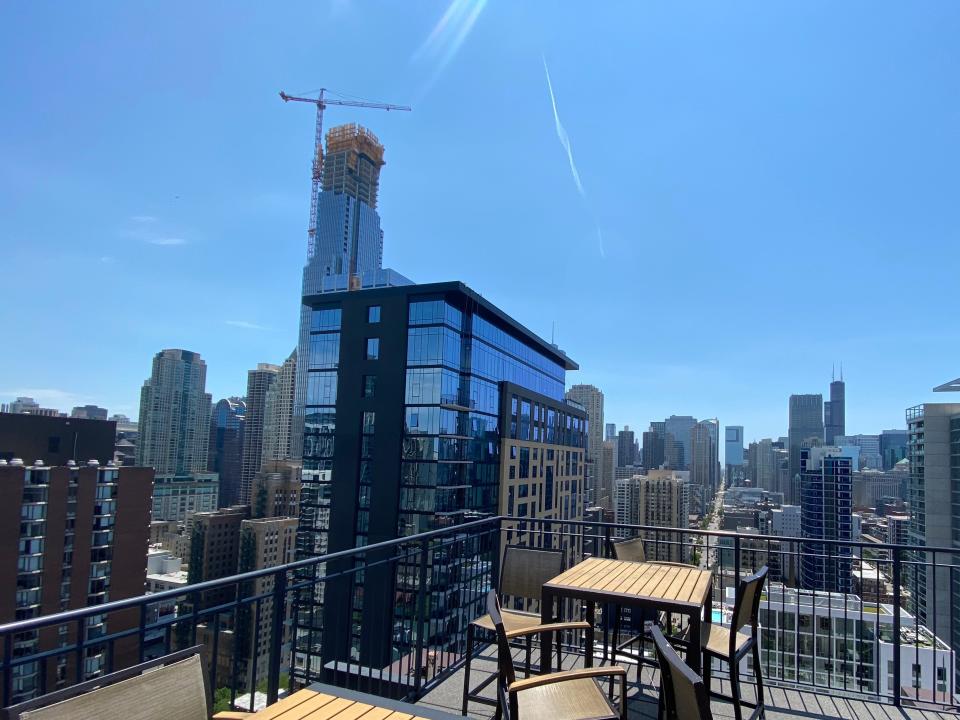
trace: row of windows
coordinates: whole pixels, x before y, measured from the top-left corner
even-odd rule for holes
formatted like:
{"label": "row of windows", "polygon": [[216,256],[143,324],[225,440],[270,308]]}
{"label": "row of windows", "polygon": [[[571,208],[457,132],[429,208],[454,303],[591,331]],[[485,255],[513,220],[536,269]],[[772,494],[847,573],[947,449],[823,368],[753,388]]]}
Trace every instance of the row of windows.
{"label": "row of windows", "polygon": [[462,329],[462,311],[448,304],[443,299],[411,302],[408,311],[408,325],[447,324],[458,330]]}

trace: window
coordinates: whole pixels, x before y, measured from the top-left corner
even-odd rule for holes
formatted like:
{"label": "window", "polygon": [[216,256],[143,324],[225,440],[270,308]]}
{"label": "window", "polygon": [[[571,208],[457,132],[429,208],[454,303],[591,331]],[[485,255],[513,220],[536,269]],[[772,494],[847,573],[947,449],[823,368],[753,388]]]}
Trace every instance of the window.
{"label": "window", "polygon": [[375,397],[376,375],[364,375],[363,380],[362,397],[367,398],[371,398]]}
{"label": "window", "polygon": [[379,358],[379,338],[367,338],[366,343],[366,359],[371,360],[375,360]]}
{"label": "window", "polygon": [[373,324],[380,322],[380,316],[381,308],[378,304],[374,306],[368,306],[368,323]]}
{"label": "window", "polygon": [[363,422],[362,431],[364,434],[373,433],[375,426],[375,413],[370,411],[365,411],[363,414]]}

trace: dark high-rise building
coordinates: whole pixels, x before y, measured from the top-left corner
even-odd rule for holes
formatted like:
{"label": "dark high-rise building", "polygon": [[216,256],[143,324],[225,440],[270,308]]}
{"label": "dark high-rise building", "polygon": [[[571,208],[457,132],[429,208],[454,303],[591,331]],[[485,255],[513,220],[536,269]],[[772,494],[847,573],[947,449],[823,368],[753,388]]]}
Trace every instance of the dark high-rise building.
{"label": "dark high-rise building", "polygon": [[244,399],[239,397],[223,398],[214,406],[210,428],[210,445],[208,455],[209,470],[219,475],[219,491],[218,502],[220,507],[228,507],[239,502],[239,493],[241,477],[244,424],[246,408]]}
{"label": "dark high-rise building", "polygon": [[790,462],[788,487],[784,488],[785,500],[788,504],[797,504],[799,497],[798,479],[801,469],[801,448],[822,445],[824,437],[823,412],[823,400],[821,394],[805,394],[803,395],[791,395],[789,399],[788,446]]}
{"label": "dark high-rise building", "polygon": [[[5,464],[0,465],[0,623],[23,620],[144,594],[149,535],[153,469],[135,467],[15,465]],[[136,633],[112,643],[84,651],[83,668],[77,668],[74,652],[22,665],[16,671],[10,696],[0,698],[5,706],[114,669],[121,669],[140,661]],[[62,636],[58,625],[18,636],[12,650],[16,655],[30,655],[76,643],[77,623],[68,623]],[[96,624],[86,624],[86,634],[91,638],[136,629],[140,618],[136,607],[95,617]]]}
{"label": "dark high-rise building", "polygon": [[660,422],[651,422],[650,429],[642,434],[643,460],[644,467],[648,469],[656,469],[661,467],[665,461],[665,436],[664,423]]}
{"label": "dark high-rise building", "polygon": [[886,471],[892,470],[897,463],[907,457],[907,442],[908,434],[906,430],[883,430],[880,436],[880,451],[882,458],[882,468]]}
{"label": "dark high-rise building", "polygon": [[618,458],[617,463],[618,467],[633,465],[637,463],[638,459],[636,456],[636,441],[634,431],[630,430],[628,425],[623,427],[625,428],[618,433]]}
{"label": "dark high-rise building", "polygon": [[[315,556],[453,525],[498,513],[506,462],[521,473],[519,448],[530,448],[530,473],[561,461],[566,479],[578,468],[568,490],[544,480],[545,512],[558,519],[582,517],[585,413],[564,402],[565,372],[578,366],[556,347],[537,336],[459,281],[304,296],[304,324],[298,359],[295,416],[302,419],[302,482],[298,557]],[[348,660],[380,669],[412,650],[408,618],[418,593],[405,591],[403,570],[387,564],[368,568],[363,575],[340,578],[306,590],[299,598],[293,671],[299,682],[315,680],[326,662]],[[434,627],[432,633],[464,631],[462,623],[483,612],[480,593],[462,599],[463,613],[445,619],[449,628]],[[454,571],[430,579],[427,594],[442,604],[445,594],[464,591],[442,585]],[[448,564],[468,563],[466,547],[447,557]],[[341,564],[329,563],[328,572],[336,571]],[[504,451],[504,441],[519,447]]]}
{"label": "dark high-rise building", "polygon": [[105,464],[113,459],[116,439],[116,423],[112,421],[94,420],[26,414],[0,413],[0,460],[10,461],[16,457],[31,464],[40,459],[49,466],[66,465],[68,461],[85,463],[92,458]]}
{"label": "dark high-rise building", "polygon": [[830,400],[824,403],[824,419],[825,441],[827,445],[832,445],[837,437],[846,435],[845,418],[845,384],[843,380],[841,371],[841,380],[834,379],[830,384]]}
{"label": "dark high-rise building", "polygon": [[[801,448],[801,534],[804,539],[846,541],[852,540],[852,458],[840,455],[840,449],[833,447]],[[851,580],[852,558],[851,547],[804,541],[801,559],[801,580],[803,588],[836,592],[851,592]]]}

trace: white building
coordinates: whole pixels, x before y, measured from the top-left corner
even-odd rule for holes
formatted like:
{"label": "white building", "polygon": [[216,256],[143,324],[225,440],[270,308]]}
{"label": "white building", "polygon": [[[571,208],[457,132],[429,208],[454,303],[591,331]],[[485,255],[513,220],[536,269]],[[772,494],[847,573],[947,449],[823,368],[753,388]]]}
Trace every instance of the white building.
{"label": "white building", "polygon": [[[875,693],[882,697],[891,698],[899,681],[902,697],[950,704],[950,678],[955,666],[954,653],[944,641],[936,637],[905,610],[900,611],[901,666],[899,680],[894,679],[894,606],[861,600],[857,595],[807,591],[772,584],[763,595],[760,608],[762,670],[765,679],[816,684],[821,689]],[[724,624],[728,624],[735,598],[735,588],[729,587],[725,592]],[[749,676],[751,662],[748,657],[742,664],[742,671]]]}

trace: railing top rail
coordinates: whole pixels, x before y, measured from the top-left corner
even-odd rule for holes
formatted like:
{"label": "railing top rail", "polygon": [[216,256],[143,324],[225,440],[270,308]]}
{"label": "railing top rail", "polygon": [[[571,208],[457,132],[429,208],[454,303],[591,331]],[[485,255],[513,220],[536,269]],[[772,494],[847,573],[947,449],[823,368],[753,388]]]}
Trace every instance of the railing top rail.
{"label": "railing top rail", "polygon": [[943,546],[917,545],[878,543],[867,541],[851,541],[745,533],[735,531],[680,528],[599,521],[585,521],[529,517],[499,516],[498,520],[508,520],[512,522],[581,526],[600,528],[606,527],[624,529],[665,532],[703,536],[740,538],[745,540],[815,543],[867,548],[877,550],[890,550],[960,554],[960,549]]}
{"label": "railing top rail", "polygon": [[0,636],[76,621],[87,617],[176,599],[285,572],[308,568],[321,564],[394,548],[405,544],[422,542],[496,525],[502,530],[502,521],[519,522],[548,526],[552,525],[597,528],[609,528],[676,533],[682,535],[708,536],[718,538],[745,539],[758,542],[799,542],[893,551],[899,553],[912,551],[959,554],[958,549],[944,547],[886,544],[858,541],[829,540],[740,533],[733,531],[679,528],[610,522],[503,516],[491,516],[453,526],[300,560],[290,563],[228,576],[155,593],[127,598],[89,607],[70,610],[0,625]]}

